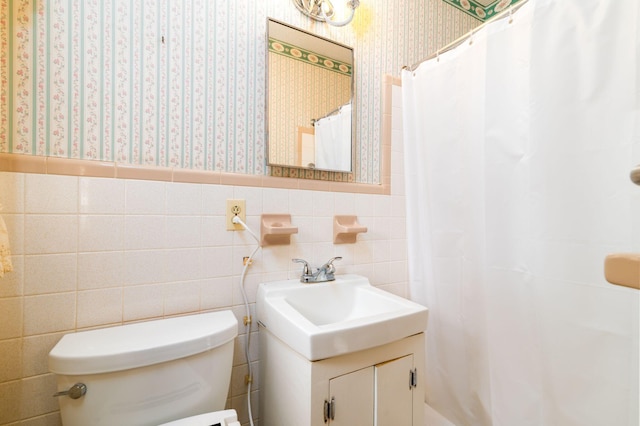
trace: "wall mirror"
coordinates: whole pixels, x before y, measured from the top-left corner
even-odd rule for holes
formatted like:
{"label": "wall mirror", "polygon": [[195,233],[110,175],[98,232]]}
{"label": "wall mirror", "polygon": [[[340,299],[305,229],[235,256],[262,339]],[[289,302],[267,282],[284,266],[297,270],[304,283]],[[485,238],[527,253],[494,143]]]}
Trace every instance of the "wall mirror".
{"label": "wall mirror", "polygon": [[353,122],[354,52],[351,48],[272,19],[267,20],[267,157],[269,165],[345,172],[351,172],[354,135]]}

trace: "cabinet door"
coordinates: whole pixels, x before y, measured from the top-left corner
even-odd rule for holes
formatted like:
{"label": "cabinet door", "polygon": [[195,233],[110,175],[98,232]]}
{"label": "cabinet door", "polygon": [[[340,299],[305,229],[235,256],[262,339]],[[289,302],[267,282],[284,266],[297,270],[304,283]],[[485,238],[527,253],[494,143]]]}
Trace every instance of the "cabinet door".
{"label": "cabinet door", "polygon": [[410,372],[413,367],[413,354],[374,366],[375,367],[375,390],[376,394],[375,398],[376,402],[375,407],[375,426],[413,426],[413,400],[412,387],[410,381]]}
{"label": "cabinet door", "polygon": [[329,381],[329,390],[330,400],[333,396],[334,412],[335,414],[334,419],[329,421],[329,424],[333,426],[366,426],[373,425],[374,401],[374,367],[369,367],[345,375],[334,378]]}

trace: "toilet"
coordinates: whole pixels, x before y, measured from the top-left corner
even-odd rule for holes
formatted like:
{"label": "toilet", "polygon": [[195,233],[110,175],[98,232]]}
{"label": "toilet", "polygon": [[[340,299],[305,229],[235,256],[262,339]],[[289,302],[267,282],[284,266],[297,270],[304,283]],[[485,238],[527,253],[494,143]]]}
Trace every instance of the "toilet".
{"label": "toilet", "polygon": [[61,418],[64,426],[141,425],[202,426],[206,425],[239,426],[235,410],[224,410],[230,382],[235,338],[238,332],[238,322],[231,311],[214,312],[145,322],[68,334],[62,337],[49,354],[49,370],[56,375]]}

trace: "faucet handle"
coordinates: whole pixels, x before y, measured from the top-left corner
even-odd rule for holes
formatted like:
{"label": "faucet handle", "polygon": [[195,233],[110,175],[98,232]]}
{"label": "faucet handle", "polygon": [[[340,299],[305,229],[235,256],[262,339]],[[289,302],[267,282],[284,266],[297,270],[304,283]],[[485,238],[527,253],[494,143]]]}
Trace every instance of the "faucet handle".
{"label": "faucet handle", "polygon": [[337,260],[342,260],[342,258],[341,256],[337,256],[332,258],[324,264],[326,265],[324,266],[328,266],[333,265],[333,262]]}
{"label": "faucet handle", "polygon": [[302,263],[303,265],[303,269],[302,274],[305,275],[309,275],[311,274],[308,262],[303,259],[295,258],[291,260],[293,261],[291,262],[298,263]]}
{"label": "faucet handle", "polygon": [[335,267],[332,263],[337,260],[342,260],[342,256],[338,256],[332,258],[323,265],[320,269],[324,269],[325,270],[327,274],[331,274],[335,273]]}

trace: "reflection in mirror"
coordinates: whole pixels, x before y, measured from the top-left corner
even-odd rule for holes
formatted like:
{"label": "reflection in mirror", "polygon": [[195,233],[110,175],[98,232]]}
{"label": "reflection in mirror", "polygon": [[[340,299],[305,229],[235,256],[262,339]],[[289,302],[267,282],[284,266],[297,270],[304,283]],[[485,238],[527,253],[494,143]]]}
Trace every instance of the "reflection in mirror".
{"label": "reflection in mirror", "polygon": [[352,171],[353,111],[352,103],[353,91],[353,49],[269,18],[268,23],[267,123],[268,141],[268,165],[346,172]]}

